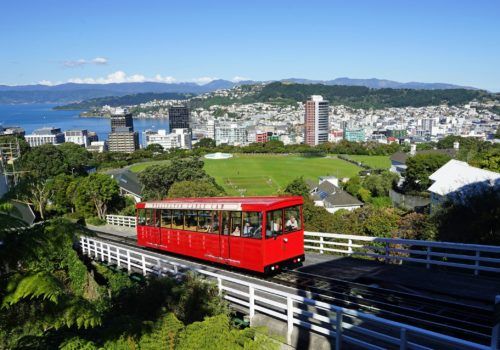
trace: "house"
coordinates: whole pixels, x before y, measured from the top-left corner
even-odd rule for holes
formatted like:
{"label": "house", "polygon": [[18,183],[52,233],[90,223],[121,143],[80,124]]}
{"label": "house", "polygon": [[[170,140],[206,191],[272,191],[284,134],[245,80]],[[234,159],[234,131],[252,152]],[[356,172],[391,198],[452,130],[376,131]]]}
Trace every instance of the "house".
{"label": "house", "polygon": [[431,211],[446,200],[460,200],[461,196],[476,192],[491,187],[500,189],[500,173],[474,167],[464,162],[452,159],[445,164],[428,177],[433,183],[428,189],[431,195]]}
{"label": "house", "polygon": [[142,201],[142,190],[143,186],[136,174],[127,169],[115,169],[107,172],[117,183],[120,189],[120,194],[125,196],[129,196],[133,198],[136,203]]}
{"label": "house", "polygon": [[324,207],[328,212],[333,213],[341,209],[352,210],[359,208],[363,205],[363,203],[339,187],[338,182],[338,178],[331,176],[326,177],[320,177],[318,183],[311,180],[305,180],[309,188],[311,197],[313,200],[315,205]]}

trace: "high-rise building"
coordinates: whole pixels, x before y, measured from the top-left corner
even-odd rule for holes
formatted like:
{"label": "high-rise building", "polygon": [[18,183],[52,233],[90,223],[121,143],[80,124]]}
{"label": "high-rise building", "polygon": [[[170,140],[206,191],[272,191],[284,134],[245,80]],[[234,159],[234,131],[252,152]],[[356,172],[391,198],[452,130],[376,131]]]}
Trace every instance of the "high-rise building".
{"label": "high-rise building", "polygon": [[191,132],[187,129],[173,129],[172,133],[168,133],[164,130],[161,129],[157,131],[158,132],[149,130],[143,132],[143,146],[146,147],[152,144],[157,144],[161,145],[164,150],[176,148],[191,149]]}
{"label": "high-rise building", "polygon": [[112,114],[110,119],[111,121],[111,132],[113,133],[115,132],[117,128],[130,128],[130,131],[134,131],[132,114],[128,113],[124,110],[120,108],[117,108],[114,114]]}
{"label": "high-rise building", "polygon": [[247,140],[247,132],[246,128],[240,125],[233,123],[234,124],[228,123],[219,123],[215,128],[215,137],[216,145],[224,144],[233,145],[242,145],[246,144]]}
{"label": "high-rise building", "polygon": [[305,102],[305,116],[304,139],[306,144],[313,146],[323,143],[328,142],[328,135],[329,121],[328,117],[329,103],[327,100],[323,100],[323,97],[319,95],[312,95],[309,100]]}
{"label": "high-rise building", "polygon": [[169,117],[169,121],[170,133],[175,129],[190,129],[190,111],[188,107],[182,106],[171,106],[168,110]]}
{"label": "high-rise building", "polygon": [[111,123],[111,132],[108,138],[108,143],[109,151],[114,152],[131,153],[139,148],[139,140],[138,133],[134,132],[132,115],[121,109],[116,109],[114,114],[110,117]]}

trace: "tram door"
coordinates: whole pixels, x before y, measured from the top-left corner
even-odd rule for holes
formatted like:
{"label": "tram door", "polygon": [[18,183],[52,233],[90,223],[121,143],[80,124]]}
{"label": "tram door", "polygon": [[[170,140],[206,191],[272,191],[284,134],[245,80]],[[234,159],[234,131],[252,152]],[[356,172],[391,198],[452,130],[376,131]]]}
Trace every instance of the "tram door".
{"label": "tram door", "polygon": [[161,210],[155,210],[151,209],[151,213],[153,214],[151,219],[152,221],[151,227],[149,227],[149,235],[148,240],[151,244],[156,245],[160,245],[161,243],[160,224],[160,220]]}
{"label": "tram door", "polygon": [[221,223],[219,239],[220,247],[220,257],[225,261],[224,259],[230,259],[230,243],[229,239],[230,229],[229,230],[230,224],[230,213],[226,211],[220,211]]}

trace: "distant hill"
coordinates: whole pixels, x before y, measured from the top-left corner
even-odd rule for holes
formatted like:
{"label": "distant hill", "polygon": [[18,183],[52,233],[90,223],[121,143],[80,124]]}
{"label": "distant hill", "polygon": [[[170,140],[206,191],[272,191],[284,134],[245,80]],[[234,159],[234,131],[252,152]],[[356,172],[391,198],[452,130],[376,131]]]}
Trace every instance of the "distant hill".
{"label": "distant hill", "polygon": [[193,94],[179,93],[141,93],[139,94],[135,94],[120,96],[112,96],[89,99],[81,102],[73,103],[55,107],[54,109],[65,110],[87,110],[96,107],[101,107],[106,105],[114,107],[120,106],[135,105],[155,100],[180,100],[187,99],[194,96]]}
{"label": "distant hill", "polygon": [[284,79],[280,82],[290,82],[302,84],[318,84],[331,85],[354,86],[362,86],[377,89],[385,88],[402,89],[424,89],[428,90],[449,89],[475,89],[477,88],[444,83],[430,83],[412,82],[404,83],[388,80],[372,78],[370,79],[353,79],[345,77],[329,80],[312,80],[296,78]]}
{"label": "distant hill", "polygon": [[454,89],[418,90],[414,89],[372,88],[361,86],[350,86],[315,84],[300,84],[289,82],[275,82],[266,85],[253,95],[248,95],[239,100],[216,96],[206,99],[192,98],[191,107],[207,107],[214,104],[225,105],[235,103],[244,103],[263,102],[285,104],[291,104],[304,101],[312,95],[321,95],[333,105],[344,105],[356,108],[364,108],[409,107],[420,107],[445,103],[449,105],[459,105],[467,103],[475,99],[479,100],[486,99],[496,99],[495,95],[482,90]]}
{"label": "distant hill", "polygon": [[[202,85],[191,82],[170,83],[150,82],[131,83],[87,84],[67,83],[53,86],[41,85],[30,85],[14,86],[0,85],[0,104],[43,103],[70,103],[79,102],[90,99],[111,96],[120,96],[145,93],[181,93],[200,94],[221,89],[228,89],[237,85],[254,84],[259,82],[249,80],[236,83],[228,80],[218,79]],[[332,86],[338,85],[345,86],[357,86],[378,89],[390,88],[397,89],[422,89],[429,90],[452,89],[465,89],[469,90],[474,88],[442,83],[421,83],[417,82],[401,83],[389,80],[375,79],[361,79],[339,78],[331,80],[313,80],[297,78],[282,79],[282,83],[317,84]]]}

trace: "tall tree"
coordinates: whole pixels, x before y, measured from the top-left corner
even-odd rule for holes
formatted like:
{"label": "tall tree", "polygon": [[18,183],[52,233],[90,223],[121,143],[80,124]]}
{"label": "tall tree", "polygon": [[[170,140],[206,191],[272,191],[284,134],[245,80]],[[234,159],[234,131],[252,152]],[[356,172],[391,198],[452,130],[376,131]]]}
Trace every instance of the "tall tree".
{"label": "tall tree", "polygon": [[450,160],[449,156],[443,154],[433,153],[428,154],[418,154],[409,158],[406,162],[407,168],[405,174],[405,181],[403,185],[403,188],[408,191],[425,191],[431,184],[430,175]]}
{"label": "tall tree", "polygon": [[178,198],[201,197],[214,197],[223,195],[224,191],[218,186],[211,182],[204,180],[197,180],[193,181],[182,181],[174,183],[170,188],[168,192],[168,198]]}
{"label": "tall tree", "polygon": [[98,173],[94,173],[85,178],[81,181],[77,190],[78,201],[81,203],[91,202],[95,209],[95,212],[100,219],[104,220],[109,209],[112,204],[117,201],[119,194],[119,188],[116,182],[108,175]]}

